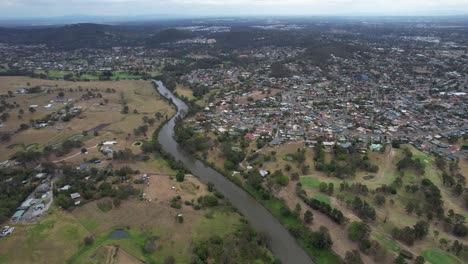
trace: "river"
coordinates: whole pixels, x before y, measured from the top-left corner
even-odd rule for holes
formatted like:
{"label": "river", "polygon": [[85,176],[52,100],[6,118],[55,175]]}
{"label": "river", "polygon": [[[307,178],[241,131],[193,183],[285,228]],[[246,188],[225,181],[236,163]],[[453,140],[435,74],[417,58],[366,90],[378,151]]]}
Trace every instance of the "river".
{"label": "river", "polygon": [[191,172],[205,183],[209,182],[213,183],[216,189],[225,195],[225,196],[246,218],[256,231],[267,233],[271,239],[270,248],[274,255],[284,263],[301,264],[313,263],[310,258],[303,249],[299,246],[294,238],[268,210],[241,188],[233,183],[218,172],[199,161],[189,156],[179,149],[177,143],[173,137],[175,122],[176,118],[183,117],[187,113],[188,107],[183,101],[178,98],[167,89],[161,81],[154,81],[160,94],[171,100],[177,106],[177,113],[170,121],[163,126],[158,136],[158,141],[164,150],[172,155],[176,160],[180,160]]}

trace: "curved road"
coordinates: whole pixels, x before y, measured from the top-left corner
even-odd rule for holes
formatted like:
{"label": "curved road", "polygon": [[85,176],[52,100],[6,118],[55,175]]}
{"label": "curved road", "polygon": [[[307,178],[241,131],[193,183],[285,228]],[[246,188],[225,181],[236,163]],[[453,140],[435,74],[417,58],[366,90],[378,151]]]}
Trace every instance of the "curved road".
{"label": "curved road", "polygon": [[167,98],[171,99],[178,109],[177,113],[161,130],[158,136],[158,141],[162,146],[165,151],[173,155],[176,160],[182,161],[187,168],[196,176],[204,181],[213,183],[217,190],[224,194],[229,200],[245,217],[254,228],[258,231],[267,233],[271,239],[270,247],[274,255],[284,263],[303,264],[312,264],[313,262],[292,236],[270,212],[266,209],[257,201],[242,189],[211,168],[206,166],[201,162],[190,157],[180,150],[173,137],[173,133],[176,119],[184,116],[188,109],[187,105],[182,101],[176,97],[164,86],[162,82],[153,80],[157,86],[160,93]]}

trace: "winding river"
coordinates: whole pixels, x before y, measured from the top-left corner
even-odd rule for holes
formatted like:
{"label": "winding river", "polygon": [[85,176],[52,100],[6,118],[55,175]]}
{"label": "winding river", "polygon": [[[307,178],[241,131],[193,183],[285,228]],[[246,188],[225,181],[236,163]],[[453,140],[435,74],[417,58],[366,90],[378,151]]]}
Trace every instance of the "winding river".
{"label": "winding river", "polygon": [[233,183],[218,172],[199,161],[189,156],[179,149],[177,144],[173,137],[175,121],[178,117],[183,117],[187,113],[188,107],[183,101],[178,98],[167,89],[162,82],[153,80],[155,83],[160,94],[171,100],[177,106],[177,113],[171,120],[162,127],[158,136],[158,141],[162,146],[164,150],[174,156],[176,160],[180,160],[192,173],[203,181],[213,183],[216,189],[225,195],[229,200],[245,217],[254,228],[258,231],[268,233],[271,239],[270,247],[274,255],[284,263],[301,264],[313,263],[304,250],[300,247],[292,236],[270,212],[251,196],[242,189]]}

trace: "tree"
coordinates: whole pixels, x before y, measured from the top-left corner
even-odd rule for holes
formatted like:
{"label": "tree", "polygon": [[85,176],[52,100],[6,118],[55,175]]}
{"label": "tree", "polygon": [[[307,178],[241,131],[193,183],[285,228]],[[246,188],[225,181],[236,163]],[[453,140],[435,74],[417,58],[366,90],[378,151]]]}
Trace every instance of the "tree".
{"label": "tree", "polygon": [[375,196],[375,200],[376,204],[380,206],[384,205],[386,201],[385,196],[384,196],[380,194],[379,194]]}
{"label": "tree", "polygon": [[398,255],[398,256],[394,261],[395,264],[405,264],[407,263],[403,255],[401,254]]}
{"label": "tree", "polygon": [[208,190],[209,192],[213,192],[214,190],[214,184],[212,182],[208,182],[207,185]]}
{"label": "tree", "polygon": [[183,182],[184,180],[184,176],[185,178],[184,172],[183,172],[179,170],[176,175],[176,180],[179,182]]}
{"label": "tree", "polygon": [[55,198],[55,202],[56,202],[58,206],[62,207],[63,209],[67,209],[71,207],[73,205],[73,201],[70,197],[65,194],[61,193]]}
{"label": "tree", "polygon": [[418,221],[413,227],[414,231],[414,235],[415,239],[419,239],[420,240],[427,236],[429,230],[429,226],[428,222],[424,221],[420,220],[422,221]]}
{"label": "tree", "polygon": [[328,249],[330,249],[333,244],[333,242],[329,233],[329,231],[327,227],[321,226],[319,229],[318,236],[319,234],[318,240],[316,244],[317,248]]}
{"label": "tree", "polygon": [[328,189],[328,187],[327,183],[323,182],[322,181],[319,185],[319,188],[320,192],[326,193]]}
{"label": "tree", "polygon": [[94,238],[91,236],[86,236],[83,240],[84,245],[90,245],[94,242]]}
{"label": "tree", "polygon": [[416,258],[414,262],[416,264],[424,264],[425,262],[425,261],[424,257],[420,256],[416,257]]}
{"label": "tree", "polygon": [[371,231],[370,226],[366,224],[367,223],[354,221],[349,225],[348,230],[348,236],[351,240],[356,241],[361,241],[367,239],[368,239],[369,236]]}
{"label": "tree", "polygon": [[313,219],[313,213],[309,210],[307,210],[304,215],[304,221],[308,224],[312,223]]}
{"label": "tree", "polygon": [[294,210],[294,215],[297,217],[299,217],[302,209],[300,204],[298,203],[297,203]]}
{"label": "tree", "polygon": [[329,183],[328,185],[327,194],[329,195],[333,195],[334,189],[334,185],[333,183]]}
{"label": "tree", "polygon": [[357,250],[353,250],[351,251],[347,251],[345,256],[344,263],[347,264],[364,264],[361,258],[360,254]]}
{"label": "tree", "polygon": [[82,148],[81,151],[82,154],[84,154],[88,151],[87,150],[86,148]]}
{"label": "tree", "polygon": [[464,224],[460,223],[455,225],[454,226],[452,232],[455,236],[460,237],[465,237],[468,233],[468,229]]}

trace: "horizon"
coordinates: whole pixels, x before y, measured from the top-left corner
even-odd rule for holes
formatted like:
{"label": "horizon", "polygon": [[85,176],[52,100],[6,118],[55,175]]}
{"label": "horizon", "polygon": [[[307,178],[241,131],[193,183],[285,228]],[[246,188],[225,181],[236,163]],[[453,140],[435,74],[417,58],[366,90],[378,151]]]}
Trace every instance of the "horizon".
{"label": "horizon", "polygon": [[425,1],[419,0],[373,0],[292,0],[288,1],[280,0],[229,0],[222,3],[212,0],[160,0],[156,1],[144,0],[71,0],[64,3],[58,0],[0,0],[0,20],[37,20],[73,18],[85,18],[110,19],[117,18],[126,20],[131,19],[148,19],[152,20],[189,18],[240,17],[333,17],[433,17],[456,16],[468,16],[468,0],[447,0],[442,3],[436,0],[429,0]]}

